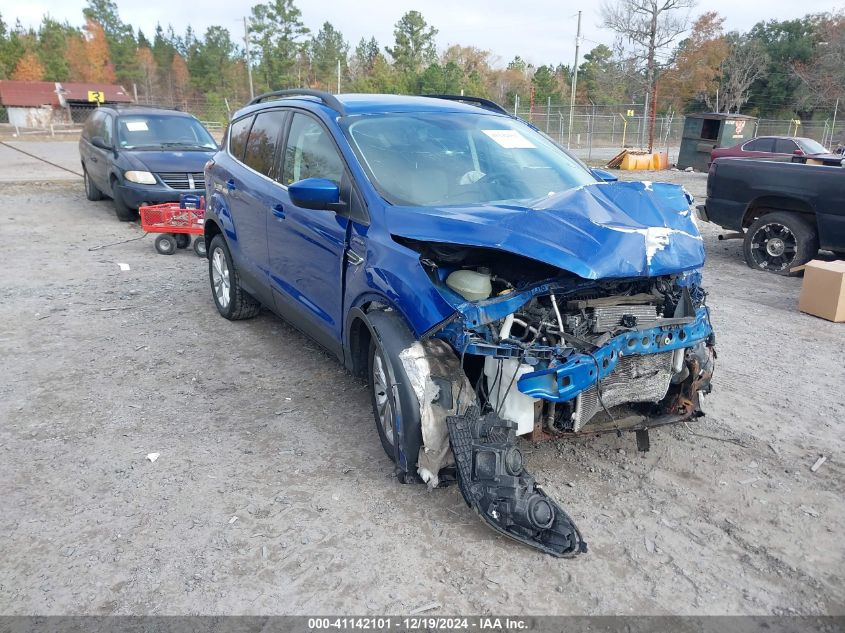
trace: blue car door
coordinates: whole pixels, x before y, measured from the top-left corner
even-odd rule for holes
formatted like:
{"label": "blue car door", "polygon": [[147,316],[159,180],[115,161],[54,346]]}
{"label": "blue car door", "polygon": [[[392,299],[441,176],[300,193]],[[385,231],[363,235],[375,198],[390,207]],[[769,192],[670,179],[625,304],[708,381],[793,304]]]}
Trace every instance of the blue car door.
{"label": "blue car door", "polygon": [[243,134],[248,130],[243,148],[243,157],[233,156],[242,162],[240,168],[230,170],[229,178],[224,184],[237,237],[232,251],[251,291],[266,303],[272,305],[272,296],[268,290],[268,272],[267,214],[278,202],[279,187],[276,181],[277,152],[280,146],[287,113],[281,109],[258,112],[250,126],[249,121],[233,123],[230,152],[235,145],[236,151]]}
{"label": "blue car door", "polygon": [[284,154],[281,162],[280,191],[277,205],[269,211],[267,230],[270,267],[270,282],[278,312],[327,348],[340,355],[343,305],[343,283],[349,214],[326,210],[311,210],[295,206],[288,196],[287,185],[306,178],[326,178],[338,184],[342,192],[342,199],[350,199],[351,188],[343,159],[330,133],[316,117],[298,111],[292,114]]}

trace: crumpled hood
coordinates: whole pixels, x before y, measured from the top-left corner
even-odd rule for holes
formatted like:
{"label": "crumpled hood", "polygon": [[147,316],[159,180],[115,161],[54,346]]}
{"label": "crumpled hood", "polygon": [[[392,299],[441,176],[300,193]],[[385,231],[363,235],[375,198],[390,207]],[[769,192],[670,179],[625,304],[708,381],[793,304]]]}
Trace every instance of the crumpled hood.
{"label": "crumpled hood", "polygon": [[139,163],[150,172],[174,172],[178,173],[197,172],[202,172],[205,164],[214,154],[214,150],[203,151],[197,150],[188,151],[180,150],[166,150],[162,151],[150,150],[137,150],[130,153],[133,162]]}
{"label": "crumpled hood", "polygon": [[568,271],[586,279],[592,279],[662,275],[700,268],[705,258],[703,243],[689,206],[691,201],[681,186],[664,183],[636,182],[614,182],[589,185],[551,196],[529,206],[481,205],[438,207],[390,207],[385,212],[390,234],[422,241],[453,243],[501,250],[531,258]]}

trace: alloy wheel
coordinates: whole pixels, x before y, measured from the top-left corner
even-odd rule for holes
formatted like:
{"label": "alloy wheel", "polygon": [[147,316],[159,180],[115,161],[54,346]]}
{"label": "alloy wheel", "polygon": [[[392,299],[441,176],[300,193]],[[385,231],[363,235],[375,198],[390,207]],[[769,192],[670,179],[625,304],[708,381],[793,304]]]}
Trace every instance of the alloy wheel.
{"label": "alloy wheel", "polygon": [[751,255],[757,267],[770,271],[782,271],[789,268],[796,259],[797,251],[797,239],[790,229],[781,223],[773,222],[760,226],[751,238]]}
{"label": "alloy wheel", "polygon": [[392,404],[392,400],[390,392],[392,385],[388,375],[386,363],[380,350],[376,350],[373,357],[372,380],[374,395],[379,423],[381,426],[385,437],[392,446],[394,443],[394,414]]}
{"label": "alloy wheel", "polygon": [[222,309],[227,309],[231,299],[230,273],[225,255],[221,248],[216,248],[213,253],[212,258],[212,268],[211,272],[212,278],[212,283],[216,300]]}

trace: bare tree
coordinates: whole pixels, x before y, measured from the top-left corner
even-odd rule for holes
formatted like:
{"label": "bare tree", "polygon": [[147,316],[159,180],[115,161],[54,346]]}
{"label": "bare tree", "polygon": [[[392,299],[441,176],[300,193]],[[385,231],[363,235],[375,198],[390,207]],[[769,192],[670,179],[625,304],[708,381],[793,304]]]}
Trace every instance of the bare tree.
{"label": "bare tree", "polygon": [[807,63],[796,62],[792,64],[793,73],[799,78],[806,89],[798,93],[799,103],[805,107],[829,106],[839,99],[845,99],[845,10],[841,12],[825,16],[817,28],[817,41],[812,59]]}
{"label": "bare tree", "polygon": [[[697,0],[618,0],[612,1],[606,0],[601,7],[601,12],[604,26],[615,31],[620,39],[633,47],[633,53],[646,63],[646,91],[652,104],[655,102],[656,57],[658,52],[670,44],[689,27],[689,10],[695,6]],[[653,149],[655,114],[653,108],[649,114],[648,145],[649,153]]]}
{"label": "bare tree", "polygon": [[[730,47],[728,56],[722,66],[722,72],[720,96],[718,103],[718,111],[739,113],[741,108],[749,99],[749,89],[756,80],[764,75],[769,62],[769,58],[764,46],[759,40],[731,33],[728,37]],[[709,95],[704,99],[707,106],[716,110],[717,104],[711,103]]]}

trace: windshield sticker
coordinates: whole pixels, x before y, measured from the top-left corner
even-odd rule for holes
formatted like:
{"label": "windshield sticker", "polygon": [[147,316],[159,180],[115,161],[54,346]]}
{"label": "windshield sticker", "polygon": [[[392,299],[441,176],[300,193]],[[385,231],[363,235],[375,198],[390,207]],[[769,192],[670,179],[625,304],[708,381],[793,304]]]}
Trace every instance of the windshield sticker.
{"label": "windshield sticker", "polygon": [[146,121],[140,120],[142,121],[127,121],[126,126],[128,131],[148,131],[148,127]]}
{"label": "windshield sticker", "polygon": [[537,147],[531,141],[515,130],[480,130],[503,148],[533,148]]}

